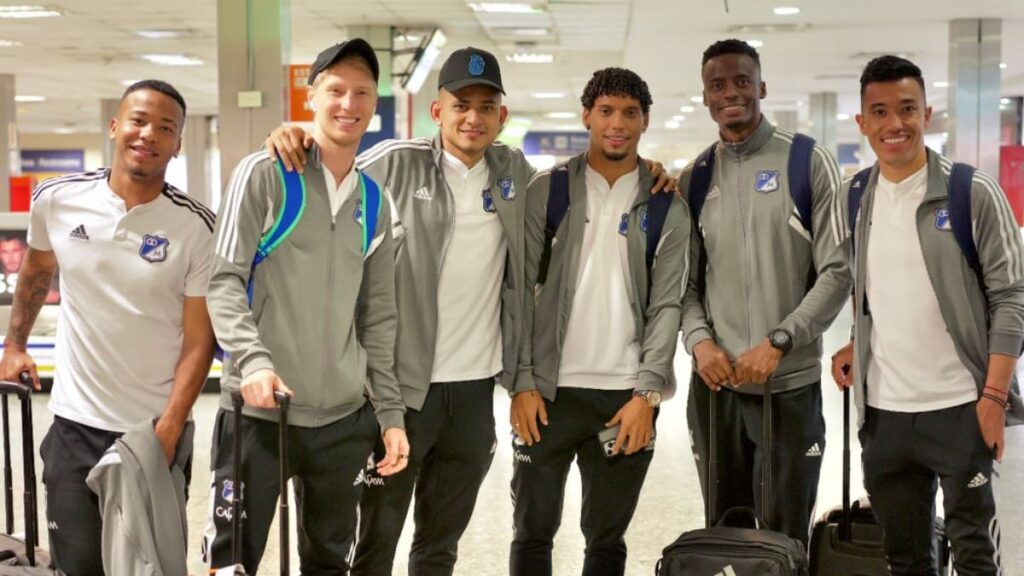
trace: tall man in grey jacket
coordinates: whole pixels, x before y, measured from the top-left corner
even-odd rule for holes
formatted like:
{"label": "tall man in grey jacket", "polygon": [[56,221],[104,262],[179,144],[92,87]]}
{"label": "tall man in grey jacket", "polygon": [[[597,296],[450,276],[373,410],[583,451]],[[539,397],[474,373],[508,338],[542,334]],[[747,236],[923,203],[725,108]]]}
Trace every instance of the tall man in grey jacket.
{"label": "tall man in grey jacket", "polygon": [[[550,576],[553,540],[560,524],[565,482],[574,458],[578,463],[583,481],[582,528],[586,542],[584,576],[624,574],[626,558],[624,534],[632,518],[653,453],[654,420],[658,405],[675,387],[672,366],[680,318],[681,299],[687,275],[690,222],[686,204],[672,197],[650,269],[647,262],[648,232],[656,217],[649,208],[651,175],[637,155],[638,143],[648,124],[652,100],[646,84],[636,73],[618,67],[596,71],[582,94],[583,122],[590,133],[589,151],[535,177],[529,186],[526,228],[526,281],[537,288],[537,296],[527,301],[527,315],[531,318],[533,379],[518,380],[510,414],[514,429],[514,538],[511,546],[510,571],[513,576]],[[560,196],[570,207],[558,223],[547,221]]]}
{"label": "tall man in grey jacket", "polygon": [[[714,171],[703,207],[694,226],[693,266],[683,312],[683,342],[693,357],[697,374],[691,381],[688,414],[691,439],[706,498],[708,434],[716,433],[718,458],[716,511],[761,503],[772,528],[807,542],[825,441],[820,388],[821,335],[833,320],[849,295],[850,279],[830,219],[830,208],[841,181],[835,159],[820,146],[813,147],[810,164],[811,226],[809,233],[795,216],[796,207],[787,188],[799,175],[788,175],[788,161],[794,135],[775,128],[761,115],[759,102],[767,95],[756,50],[740,40],[724,40],[711,45],[702,56],[703,99],[719,128],[720,140],[715,147]],[[760,503],[762,448],[763,386],[770,378],[773,390],[772,502]],[[709,397],[718,393],[717,430],[709,430]],[[692,165],[681,174],[682,189],[690,191],[694,169]]]}
{"label": "tall man in grey jacket", "polygon": [[[242,498],[242,559],[248,573],[256,574],[279,493],[278,460],[275,390],[291,394],[289,476],[293,476],[298,507],[301,571],[305,574],[346,574],[357,521],[356,508],[361,492],[364,465],[381,430],[386,453],[377,470],[384,476],[404,470],[409,453],[403,422],[404,408],[393,369],[397,317],[394,286],[395,241],[392,236],[392,204],[382,197],[373,235],[363,229],[370,220],[368,192],[375,184],[355,166],[356,150],[376,107],[379,68],[373,49],[362,39],[352,39],[322,51],[309,74],[309,100],[315,112],[315,142],[304,178],[304,208],[290,233],[260,265],[253,264],[262,235],[273,226],[284,202],[283,178],[266,152],[246,156],[232,175],[218,219],[209,297],[214,329],[227,356],[213,444],[212,538],[205,545],[213,569],[231,564],[231,500]],[[232,486],[232,439],[242,434],[242,486]],[[241,389],[246,405],[240,432],[232,426],[230,392]]]}
{"label": "tall man in grey jacket", "polygon": [[[867,180],[851,179],[835,201],[834,218],[855,272],[855,333],[852,341],[833,357],[833,376],[841,386],[855,386],[863,453],[864,482],[883,532],[887,559],[893,575],[936,575],[932,544],[937,485],[943,487],[946,533],[952,542],[955,573],[966,576],[1000,575],[999,526],[993,494],[993,463],[1002,457],[1007,404],[1015,366],[1024,341],[1024,246],[1014,217],[998,182],[977,171],[969,182],[969,213],[955,211],[951,191],[953,162],[926,148],[923,137],[931,116],[919,67],[901,57],[883,56],[870,61],[861,76],[861,112],[856,118],[878,159]],[[972,267],[954,234],[957,217],[965,218],[976,248],[978,270]],[[853,231],[849,229],[851,207],[856,207],[856,188],[862,190]]]}

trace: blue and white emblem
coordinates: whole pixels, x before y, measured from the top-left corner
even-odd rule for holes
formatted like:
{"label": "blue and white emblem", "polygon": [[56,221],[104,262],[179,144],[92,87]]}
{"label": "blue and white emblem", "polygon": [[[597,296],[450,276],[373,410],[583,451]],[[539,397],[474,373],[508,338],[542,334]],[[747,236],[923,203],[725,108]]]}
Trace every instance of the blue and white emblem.
{"label": "blue and white emblem", "polygon": [[779,181],[779,172],[772,170],[763,170],[757,172],[755,178],[755,191],[762,193],[769,193],[778,190],[780,186]]}
{"label": "blue and white emblem", "polygon": [[353,217],[356,223],[362,226],[363,222],[362,221],[363,212],[362,214],[362,203],[361,205],[362,200],[361,199],[357,201],[356,207],[353,213]]}
{"label": "blue and white emblem", "polygon": [[483,210],[488,213],[494,213],[496,210],[490,188],[489,188],[482,191],[483,206]]}
{"label": "blue and white emblem", "polygon": [[935,227],[939,230],[946,231],[950,231],[952,230],[950,218],[950,213],[948,208],[940,208],[935,210]]}
{"label": "blue and white emblem", "polygon": [[478,54],[474,54],[470,56],[468,67],[468,72],[474,76],[479,76],[483,74],[485,70],[485,62],[482,56]]}
{"label": "blue and white emblem", "polygon": [[233,480],[222,480],[222,492],[221,496],[224,501],[228,502],[232,502],[234,494],[233,485]]}
{"label": "blue and white emblem", "polygon": [[623,236],[627,235],[629,220],[629,213],[624,213],[621,217],[618,228],[618,232]]}
{"label": "blue and white emblem", "polygon": [[506,177],[497,181],[502,198],[507,201],[514,200],[516,193],[512,177]]}
{"label": "blue and white emblem", "polygon": [[144,234],[139,253],[142,258],[152,263],[161,262],[167,259],[167,248],[169,244],[169,240],[155,235]]}
{"label": "blue and white emblem", "polygon": [[640,221],[639,225],[642,232],[646,233],[648,229],[648,223],[649,221],[647,207],[642,207],[640,211]]}

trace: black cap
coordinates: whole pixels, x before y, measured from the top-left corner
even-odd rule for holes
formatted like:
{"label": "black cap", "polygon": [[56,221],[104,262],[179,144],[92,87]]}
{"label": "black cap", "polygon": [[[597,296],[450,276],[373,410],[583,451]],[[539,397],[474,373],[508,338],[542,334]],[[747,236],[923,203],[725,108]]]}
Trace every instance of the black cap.
{"label": "black cap", "polygon": [[502,84],[500,68],[497,60],[494,55],[487,51],[471,47],[454,51],[445,62],[440,71],[438,88],[453,92],[465,87],[473,85],[486,85],[492,87],[505,94]]}
{"label": "black cap", "polygon": [[370,66],[375,82],[379,81],[379,64],[373,48],[364,40],[360,38],[353,38],[334,45],[320,52],[310,69],[307,82],[312,85],[317,75],[337,62],[341,57],[354,54],[364,58]]}

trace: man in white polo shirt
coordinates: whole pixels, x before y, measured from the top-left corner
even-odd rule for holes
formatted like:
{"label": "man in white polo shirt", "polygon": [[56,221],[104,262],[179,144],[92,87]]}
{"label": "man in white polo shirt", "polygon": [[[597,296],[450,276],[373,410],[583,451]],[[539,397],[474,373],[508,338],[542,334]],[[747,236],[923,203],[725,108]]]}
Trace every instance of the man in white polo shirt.
{"label": "man in white polo shirt", "polygon": [[55,566],[69,575],[102,575],[101,520],[96,497],[84,483],[91,468],[120,435],[144,421],[155,420],[155,432],[170,463],[191,452],[191,424],[187,422],[193,404],[206,379],[213,353],[213,334],[205,303],[214,216],[207,208],[163,181],[168,163],[179,152],[185,115],[185,101],[173,87],[163,81],[147,80],[131,85],[123,95],[117,118],[111,119],[109,136],[116,145],[110,168],[45,181],[34,192],[28,238],[29,248],[20,271],[0,366],[0,379],[15,380],[26,370],[39,388],[35,363],[26,350],[27,339],[59,266],[61,272],[63,297],[59,313],[54,384],[49,406],[56,418],[41,445],[50,545]]}

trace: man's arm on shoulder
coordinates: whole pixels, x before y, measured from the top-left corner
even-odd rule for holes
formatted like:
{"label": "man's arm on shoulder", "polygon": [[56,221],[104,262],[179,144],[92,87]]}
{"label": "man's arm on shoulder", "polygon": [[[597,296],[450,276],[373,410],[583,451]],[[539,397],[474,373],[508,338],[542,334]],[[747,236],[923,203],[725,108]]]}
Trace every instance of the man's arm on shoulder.
{"label": "man's arm on shoulder", "polygon": [[835,217],[835,199],[840,190],[842,182],[838,165],[834,157],[820,146],[815,146],[812,155],[811,173],[812,195],[812,255],[817,277],[813,287],[804,297],[799,306],[786,317],[778,327],[786,331],[791,335],[794,347],[802,347],[819,337],[831,324],[849,297],[852,281],[849,266],[840,246]]}

